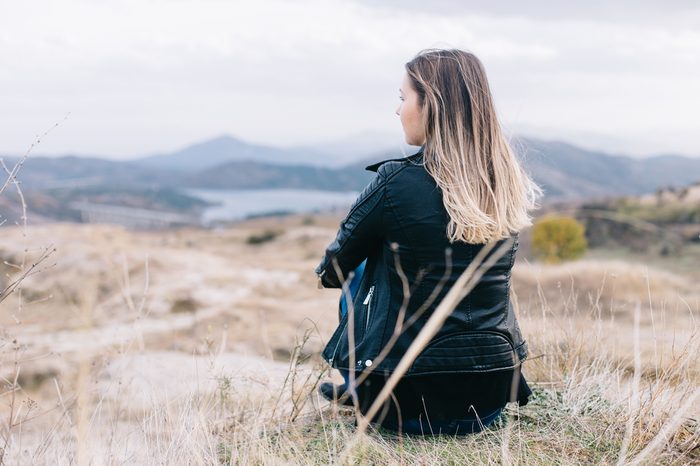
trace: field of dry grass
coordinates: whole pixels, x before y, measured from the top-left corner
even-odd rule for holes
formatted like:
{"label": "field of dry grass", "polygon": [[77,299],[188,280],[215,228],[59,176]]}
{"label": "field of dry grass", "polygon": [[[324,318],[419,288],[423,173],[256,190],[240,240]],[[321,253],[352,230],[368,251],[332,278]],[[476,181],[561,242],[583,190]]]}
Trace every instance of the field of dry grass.
{"label": "field of dry grass", "polygon": [[513,288],[522,330],[531,350],[523,369],[535,392],[527,407],[509,406],[505,415],[488,431],[466,438],[400,437],[372,429],[358,436],[352,411],[338,410],[319,398],[313,387],[329,373],[317,355],[337,322],[337,290],[318,290],[313,270],[340,220],[330,216],[254,219],[219,230],[186,229],[156,232],[131,232],[116,226],[62,224],[3,228],[0,240],[4,287],[35,264],[45,247],[52,251],[0,305],[0,364],[3,387],[0,391],[0,454],[5,464],[366,464],[370,463],[535,464],[687,464],[700,462],[700,377],[698,319],[700,307],[700,275],[636,261],[594,257],[554,266],[519,260],[514,271]]}

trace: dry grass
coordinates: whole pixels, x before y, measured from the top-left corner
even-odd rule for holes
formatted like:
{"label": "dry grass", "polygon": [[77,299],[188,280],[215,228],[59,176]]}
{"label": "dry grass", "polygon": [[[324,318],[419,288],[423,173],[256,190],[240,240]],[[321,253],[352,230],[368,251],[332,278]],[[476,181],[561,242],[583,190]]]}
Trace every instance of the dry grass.
{"label": "dry grass", "polygon": [[[0,356],[4,386],[0,396],[0,431],[7,442],[3,459],[6,464],[293,464],[365,463],[538,464],[688,464],[700,461],[698,330],[698,292],[688,277],[653,268],[646,270],[623,262],[589,261],[554,266],[519,263],[513,276],[520,323],[531,350],[523,369],[535,392],[527,407],[509,406],[503,418],[485,432],[469,437],[401,438],[373,428],[358,435],[353,412],[334,409],[318,397],[314,388],[326,369],[316,355],[336,323],[337,291],[316,289],[312,269],[337,225],[329,219],[262,219],[218,231],[185,230],[161,233],[135,233],[112,227],[61,225],[32,229],[34,244],[56,243],[55,267],[27,280],[21,291],[38,302],[25,301],[19,314],[16,294],[0,304],[5,331]],[[5,229],[0,248],[6,256],[16,255],[20,230]],[[265,244],[246,244],[246,238],[271,228],[284,232]]]}

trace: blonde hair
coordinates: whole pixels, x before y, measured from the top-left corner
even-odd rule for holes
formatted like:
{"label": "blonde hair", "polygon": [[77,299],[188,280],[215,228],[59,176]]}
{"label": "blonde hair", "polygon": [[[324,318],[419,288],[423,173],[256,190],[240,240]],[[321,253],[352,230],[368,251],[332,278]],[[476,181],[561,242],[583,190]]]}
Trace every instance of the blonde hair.
{"label": "blonde hair", "polygon": [[533,223],[528,211],[537,208],[536,201],[542,191],[523,169],[503,133],[499,123],[483,65],[477,57],[467,51],[457,50],[426,49],[420,52],[405,65],[407,73],[419,97],[419,104],[423,110],[426,139],[424,150],[425,167],[442,191],[443,202],[450,219],[446,229],[450,242],[462,241],[475,244],[506,238]]}

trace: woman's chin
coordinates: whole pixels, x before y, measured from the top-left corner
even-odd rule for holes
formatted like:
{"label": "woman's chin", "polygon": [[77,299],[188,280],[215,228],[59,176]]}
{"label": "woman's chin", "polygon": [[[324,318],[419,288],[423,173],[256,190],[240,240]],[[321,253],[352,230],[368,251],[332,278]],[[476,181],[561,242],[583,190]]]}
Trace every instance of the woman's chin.
{"label": "woman's chin", "polygon": [[411,146],[417,146],[415,147],[421,146],[424,144],[424,140],[422,141],[418,140],[415,138],[411,138],[405,137],[404,139],[405,143]]}

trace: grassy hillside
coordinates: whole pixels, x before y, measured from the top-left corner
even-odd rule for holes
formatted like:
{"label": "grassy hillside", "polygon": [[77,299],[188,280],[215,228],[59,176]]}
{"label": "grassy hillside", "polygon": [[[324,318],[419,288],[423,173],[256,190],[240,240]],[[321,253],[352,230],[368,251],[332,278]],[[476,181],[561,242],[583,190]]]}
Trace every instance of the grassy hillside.
{"label": "grassy hillside", "polygon": [[[318,353],[336,325],[337,290],[317,290],[313,269],[338,226],[338,217],[292,217],[260,218],[215,231],[184,229],[161,232],[132,232],[112,226],[60,224],[40,227],[5,229],[0,242],[6,285],[38,263],[16,291],[0,303],[0,323],[4,330],[0,358],[6,388],[0,395],[0,430],[5,464],[129,463],[134,464],[516,464],[689,464],[700,461],[698,416],[700,376],[698,322],[700,296],[698,271],[648,266],[629,253],[624,261],[592,257],[555,266],[519,261],[513,275],[514,303],[531,355],[522,367],[535,392],[527,407],[509,406],[501,420],[485,432],[466,438],[434,437],[400,437],[374,428],[358,436],[353,411],[337,409],[321,399],[314,388],[329,375]],[[46,245],[56,249],[47,260],[37,261]]]}

